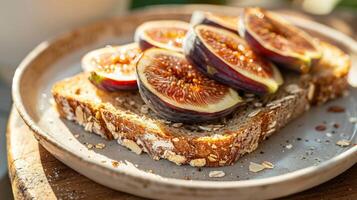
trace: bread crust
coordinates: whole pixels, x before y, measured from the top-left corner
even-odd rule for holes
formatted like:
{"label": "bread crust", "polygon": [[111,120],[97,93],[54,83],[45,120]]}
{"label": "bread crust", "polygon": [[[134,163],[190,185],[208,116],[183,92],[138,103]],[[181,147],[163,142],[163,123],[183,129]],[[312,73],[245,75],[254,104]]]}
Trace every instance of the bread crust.
{"label": "bread crust", "polygon": [[[107,93],[99,90],[90,84],[87,78],[87,74],[82,73],[71,78],[60,81],[53,86],[52,93],[61,117],[74,121],[84,127],[86,131],[93,132],[109,140],[115,139],[120,144],[139,154],[146,151],[154,160],[166,159],[179,165],[186,164],[196,167],[201,167],[205,166],[212,167],[232,165],[242,156],[255,150],[260,142],[283,127],[309,109],[310,105],[321,104],[342,95],[348,88],[346,77],[338,77],[331,74],[326,74],[322,76],[310,75],[304,75],[292,81],[287,81],[276,95],[261,101],[262,106],[255,106],[255,103],[250,103],[238,109],[221,129],[204,131],[197,134],[181,127],[175,127],[172,123],[168,124],[164,121],[147,114],[138,113],[136,107],[132,109],[124,104],[118,105],[116,102],[121,100],[122,94],[116,93]],[[135,93],[125,94],[125,99],[135,99],[139,107],[143,104]],[[239,125],[235,124],[239,120]]]}

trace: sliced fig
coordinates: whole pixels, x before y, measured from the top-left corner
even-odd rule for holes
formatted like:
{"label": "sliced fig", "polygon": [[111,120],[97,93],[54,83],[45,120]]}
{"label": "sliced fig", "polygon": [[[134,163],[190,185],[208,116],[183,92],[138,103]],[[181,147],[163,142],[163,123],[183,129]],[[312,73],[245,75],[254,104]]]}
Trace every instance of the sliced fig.
{"label": "sliced fig", "polygon": [[312,67],[312,71],[315,72],[315,71],[320,73],[323,72],[329,73],[332,71],[333,75],[337,77],[342,77],[347,75],[351,66],[351,60],[350,56],[337,47],[327,42],[321,41],[320,41],[319,45],[323,55],[319,61]]}
{"label": "sliced fig", "polygon": [[244,40],[237,35],[229,31],[216,27],[205,25],[197,25],[188,32],[184,42],[184,52],[186,56],[196,67],[209,76],[220,82],[228,85],[236,89],[239,89],[258,94],[274,93],[278,88],[281,83],[282,85],[283,80],[279,71],[273,64],[263,59],[253,52]]}
{"label": "sliced fig", "polygon": [[245,8],[242,16],[240,20],[239,28],[240,35],[244,37],[251,46],[253,50],[275,62],[290,69],[303,73],[308,73],[311,67],[322,55],[322,54],[317,44],[317,41],[304,31],[296,27],[279,15],[260,8]]}
{"label": "sliced fig", "polygon": [[192,67],[183,54],[165,49],[151,48],[143,53],[137,64],[137,71],[139,91],[145,102],[160,116],[168,120],[176,122],[193,123],[216,119],[227,115],[233,111],[242,101],[238,93],[230,87],[223,85],[211,79],[199,72],[196,68]]}
{"label": "sliced fig", "polygon": [[138,43],[140,47],[143,51],[149,48],[154,47],[162,48],[171,50],[179,52],[182,52],[182,43],[185,36],[189,28],[189,24],[183,21],[169,20],[160,20],[158,21],[151,21],[144,23],[137,28],[135,33],[134,40]]}
{"label": "sliced fig", "polygon": [[94,50],[88,53],[83,57],[82,62],[82,67],[85,71],[90,72],[89,80],[95,85],[100,88],[108,91],[127,90],[137,89],[136,73],[135,70],[136,62],[141,53],[140,49],[136,43],[120,46],[110,46],[103,48]]}
{"label": "sliced fig", "polygon": [[202,24],[210,25],[226,29],[235,33],[238,33],[238,24],[239,18],[238,16],[230,15],[223,15],[209,12],[199,11],[194,11],[192,15],[190,23],[193,25]]}

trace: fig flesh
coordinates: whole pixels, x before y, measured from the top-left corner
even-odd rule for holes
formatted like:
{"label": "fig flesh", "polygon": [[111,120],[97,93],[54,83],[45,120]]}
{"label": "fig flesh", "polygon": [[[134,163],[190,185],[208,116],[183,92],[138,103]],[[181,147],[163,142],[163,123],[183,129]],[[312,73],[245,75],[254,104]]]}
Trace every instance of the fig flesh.
{"label": "fig flesh", "polygon": [[238,16],[228,15],[223,15],[209,12],[199,11],[194,11],[191,18],[190,24],[195,25],[200,24],[204,24],[219,27],[233,32],[238,34],[238,24],[239,18]]}
{"label": "fig flesh", "polygon": [[187,32],[189,28],[189,24],[183,21],[169,20],[160,20],[158,21],[150,21],[142,24],[136,29],[134,39],[139,45],[143,51],[149,48],[156,47],[170,50],[180,52],[182,52],[182,45],[183,39]]}
{"label": "fig flesh", "polygon": [[89,80],[95,85],[99,88],[107,91],[130,90],[137,89],[136,73],[135,70],[136,62],[141,53],[140,49],[136,43],[120,46],[110,46],[99,49],[94,50],[88,53],[83,57],[82,62],[82,66],[83,70],[90,73]]}
{"label": "fig flesh", "polygon": [[151,109],[157,113],[157,115],[171,121],[178,122],[191,123],[202,122],[219,118],[229,114],[243,101],[236,91],[211,79],[199,72],[196,68],[192,67],[183,54],[165,49],[151,48],[143,53],[137,64],[137,72],[139,91],[142,97]]}
{"label": "fig flesh", "polygon": [[245,38],[254,51],[283,66],[302,73],[306,73],[310,71],[312,65],[318,61],[322,54],[317,44],[317,41],[304,31],[296,27],[279,15],[260,8],[245,8],[242,16],[239,22],[239,32],[241,36]]}
{"label": "fig flesh", "polygon": [[278,88],[282,84],[283,80],[279,71],[273,64],[263,59],[253,52],[244,40],[237,35],[229,31],[216,27],[205,25],[197,25],[188,32],[184,42],[184,52],[187,58],[201,71],[212,78],[233,88],[246,91],[257,94],[274,93]]}

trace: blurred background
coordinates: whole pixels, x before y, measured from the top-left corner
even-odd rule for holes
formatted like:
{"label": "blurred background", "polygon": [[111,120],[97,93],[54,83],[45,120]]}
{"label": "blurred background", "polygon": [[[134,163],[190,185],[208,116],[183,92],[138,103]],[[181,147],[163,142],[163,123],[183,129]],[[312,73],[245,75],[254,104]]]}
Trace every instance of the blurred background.
{"label": "blurred background", "polygon": [[186,4],[190,3],[203,4],[214,4],[238,6],[259,6],[271,9],[294,13],[302,17],[311,18],[335,28],[356,39],[357,39],[357,0],[245,0],[173,0],[169,1],[155,0],[74,0],[0,0],[0,112],[0,200],[12,199],[12,193],[7,172],[6,151],[6,140],[5,136],[6,124],[11,106],[11,82],[14,71],[23,58],[38,44],[42,41],[81,25],[112,16],[125,14],[133,10],[142,9],[148,6],[163,4]]}

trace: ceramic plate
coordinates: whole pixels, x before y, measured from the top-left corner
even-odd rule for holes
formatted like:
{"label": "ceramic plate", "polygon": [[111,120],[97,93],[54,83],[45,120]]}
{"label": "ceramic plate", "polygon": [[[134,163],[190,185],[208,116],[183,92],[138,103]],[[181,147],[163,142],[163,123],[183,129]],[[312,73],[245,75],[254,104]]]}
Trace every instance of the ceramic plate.
{"label": "ceramic plate", "polygon": [[[201,6],[163,7],[154,8],[134,13],[130,15],[107,20],[80,28],[51,40],[43,42],[29,54],[17,69],[13,84],[13,96],[16,107],[26,123],[30,126],[39,142],[50,152],[60,160],[80,173],[97,182],[112,188],[144,197],[166,199],[174,197],[178,199],[215,199],[219,198],[232,199],[238,196],[242,199],[254,199],[279,197],[301,191],[331,179],[356,163],[357,158],[356,133],[356,125],[349,122],[349,118],[357,116],[357,90],[351,88],[349,95],[319,107],[315,107],[305,114],[262,143],[256,151],[243,157],[233,166],[217,168],[205,168],[199,169],[188,166],[177,166],[165,160],[155,161],[151,159],[145,154],[137,155],[120,146],[114,141],[106,141],[98,136],[86,133],[82,128],[71,122],[60,119],[52,107],[50,89],[54,82],[76,74],[81,71],[80,64],[81,57],[91,49],[102,47],[109,44],[123,44],[132,41],[132,36],[136,26],[147,20],[160,19],[179,19],[188,20],[192,11],[197,9],[223,12],[240,13],[240,8]],[[291,16],[286,16],[294,23],[338,45],[349,53],[356,52],[357,47],[356,42],[341,33],[320,24]],[[275,165],[274,169],[266,170],[257,173],[249,172],[248,167],[250,162],[260,163],[267,160]],[[338,105],[346,108],[346,112],[340,113],[329,113],[325,110],[332,105]],[[223,170],[226,175],[221,178],[211,178],[207,175],[213,170]],[[104,143],[107,148],[87,150],[86,143],[96,144]],[[343,148],[335,144],[342,139],[351,140],[351,145]],[[323,132],[315,131],[315,125],[326,123],[327,130]],[[357,56],[352,54],[353,65],[357,65]],[[334,128],[332,124],[339,124],[340,128]],[[114,161],[119,161],[119,167]]]}

